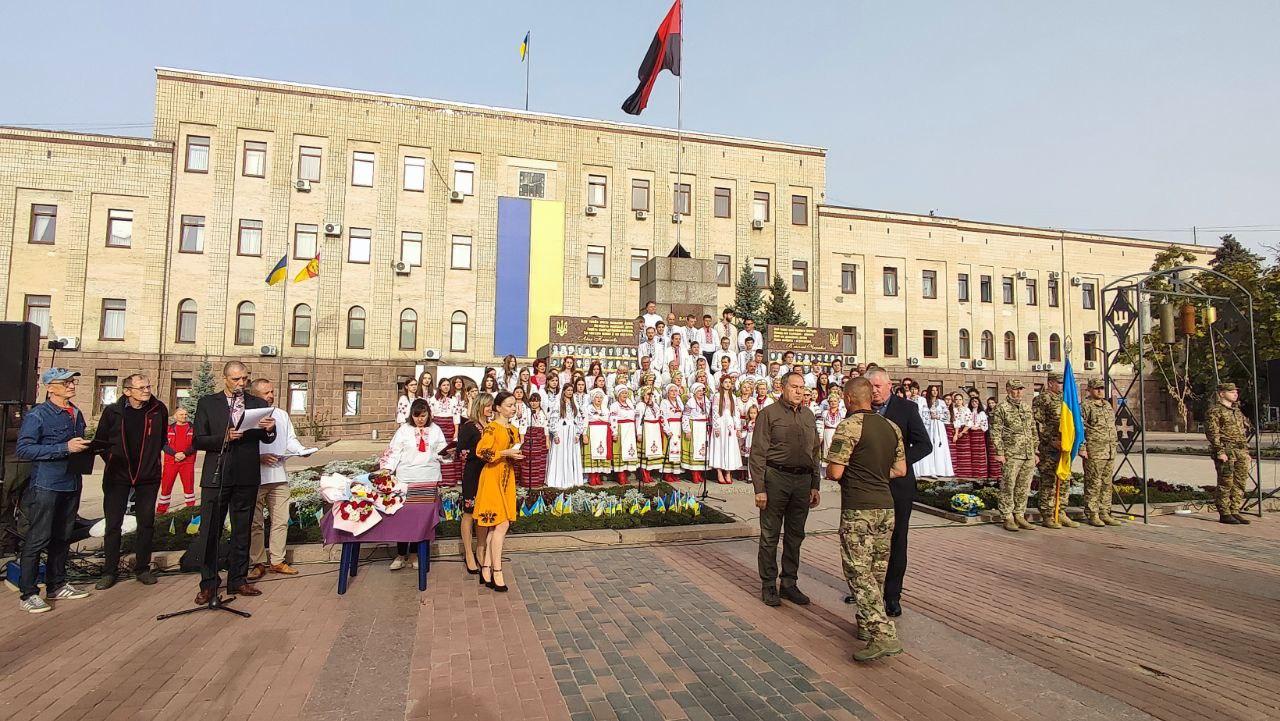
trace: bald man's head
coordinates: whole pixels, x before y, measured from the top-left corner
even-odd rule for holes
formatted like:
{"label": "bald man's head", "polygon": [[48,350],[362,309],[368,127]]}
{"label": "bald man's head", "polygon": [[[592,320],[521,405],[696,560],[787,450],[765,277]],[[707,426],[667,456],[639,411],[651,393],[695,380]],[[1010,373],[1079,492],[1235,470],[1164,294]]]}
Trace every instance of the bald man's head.
{"label": "bald man's head", "polygon": [[870,410],[873,406],[873,386],[870,380],[862,376],[848,379],[843,387],[844,400],[849,411]]}

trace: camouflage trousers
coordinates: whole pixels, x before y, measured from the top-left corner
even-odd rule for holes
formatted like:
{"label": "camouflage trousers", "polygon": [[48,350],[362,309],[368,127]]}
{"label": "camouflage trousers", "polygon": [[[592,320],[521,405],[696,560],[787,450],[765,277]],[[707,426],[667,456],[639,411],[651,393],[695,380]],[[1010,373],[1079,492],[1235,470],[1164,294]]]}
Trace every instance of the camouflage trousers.
{"label": "camouflage trousers", "polygon": [[1091,516],[1096,515],[1101,519],[1111,515],[1113,502],[1113,458],[1091,458],[1083,459],[1084,477],[1084,500],[1087,514]]}
{"label": "camouflage trousers", "polygon": [[1248,451],[1244,449],[1225,450],[1228,459],[1224,461],[1214,460],[1217,473],[1217,487],[1215,491],[1215,504],[1220,514],[1238,514],[1243,507],[1245,487],[1250,476],[1251,461]]}
{"label": "camouflage trousers", "polygon": [[1026,505],[1030,492],[1032,473],[1035,467],[1033,459],[1029,458],[1016,458],[1006,457],[1002,470],[1002,475],[999,488],[999,501],[998,508],[1002,516],[1007,517],[1016,514],[1025,515]]}
{"label": "camouflage trousers", "polygon": [[1038,505],[1042,519],[1056,518],[1055,511],[1064,513],[1068,503],[1070,480],[1064,481],[1057,478],[1057,469],[1061,450],[1050,446],[1043,446],[1038,449],[1039,461],[1036,466],[1036,474],[1038,481]]}
{"label": "camouflage trousers", "polygon": [[887,572],[890,543],[894,525],[894,509],[842,510],[839,530],[843,571],[851,593],[855,600],[855,614],[858,627],[867,631],[873,640],[882,639],[891,640],[897,638],[896,627],[886,614],[883,596],[883,588]]}

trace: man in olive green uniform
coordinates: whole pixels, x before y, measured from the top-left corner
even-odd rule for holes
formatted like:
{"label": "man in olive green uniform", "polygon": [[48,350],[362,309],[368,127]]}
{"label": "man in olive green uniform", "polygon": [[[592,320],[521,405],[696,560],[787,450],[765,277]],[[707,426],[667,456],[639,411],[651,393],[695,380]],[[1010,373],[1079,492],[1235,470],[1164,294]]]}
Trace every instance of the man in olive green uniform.
{"label": "man in olive green uniform", "polygon": [[1031,409],[1021,402],[1024,385],[1020,379],[1012,379],[1006,383],[1006,396],[997,405],[990,418],[990,435],[995,452],[994,459],[1003,465],[999,491],[999,510],[1004,519],[1004,529],[1011,531],[1033,528],[1025,516],[1026,503],[1029,496],[1031,480],[1036,461],[1033,423]]}
{"label": "man in olive green uniform", "polygon": [[1047,528],[1075,527],[1079,525],[1071,520],[1066,513],[1070,481],[1057,478],[1057,469],[1061,452],[1061,435],[1060,424],[1063,401],[1063,377],[1061,373],[1053,372],[1047,375],[1046,390],[1035,398],[1032,405],[1032,413],[1036,428],[1038,463],[1037,461],[1038,499],[1041,522]]}
{"label": "man in olive green uniform", "polygon": [[1084,469],[1084,497],[1089,525],[1097,527],[1122,525],[1120,521],[1112,517],[1113,462],[1117,443],[1114,408],[1105,396],[1105,385],[1103,379],[1093,378],[1088,381],[1088,397],[1081,406],[1084,429],[1084,443],[1080,451]]}
{"label": "man in olive green uniform", "polygon": [[1248,424],[1238,405],[1238,391],[1234,383],[1222,383],[1217,386],[1217,398],[1207,412],[1205,423],[1206,434],[1217,471],[1217,484],[1215,500],[1221,523],[1232,524],[1247,524],[1251,522],[1240,514],[1242,508],[1246,483],[1250,476],[1250,459],[1247,440]]}

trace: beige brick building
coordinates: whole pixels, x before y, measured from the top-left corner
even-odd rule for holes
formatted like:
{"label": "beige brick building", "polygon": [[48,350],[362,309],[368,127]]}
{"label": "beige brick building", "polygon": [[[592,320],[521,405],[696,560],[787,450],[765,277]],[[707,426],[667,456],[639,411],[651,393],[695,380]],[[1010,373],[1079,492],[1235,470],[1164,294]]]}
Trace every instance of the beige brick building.
{"label": "beige brick building", "polygon": [[[154,140],[0,128],[0,279],[6,319],[30,318],[79,344],[57,358],[93,378],[99,398],[120,377],[140,368],[153,374],[161,398],[171,402],[183,394],[200,360],[248,359],[255,374],[284,380],[280,402],[300,415],[319,413],[357,433],[389,415],[397,381],[429,357],[454,366],[492,363],[498,197],[535,197],[564,202],[563,303],[566,314],[629,317],[637,314],[640,264],[680,242],[696,256],[717,260],[720,304],[730,304],[741,264],[791,277],[797,309],[810,324],[845,329],[846,353],[910,371],[918,378],[986,386],[1059,358],[1065,338],[1073,341],[1076,359],[1088,356],[1088,334],[1099,331],[1100,288],[1110,279],[1146,268],[1163,243],[824,205],[826,152],[821,147],[685,132],[677,164],[677,132],[668,129],[164,68],[157,71]],[[304,283],[265,284],[270,269],[287,253],[291,278],[318,252],[321,275]]]}

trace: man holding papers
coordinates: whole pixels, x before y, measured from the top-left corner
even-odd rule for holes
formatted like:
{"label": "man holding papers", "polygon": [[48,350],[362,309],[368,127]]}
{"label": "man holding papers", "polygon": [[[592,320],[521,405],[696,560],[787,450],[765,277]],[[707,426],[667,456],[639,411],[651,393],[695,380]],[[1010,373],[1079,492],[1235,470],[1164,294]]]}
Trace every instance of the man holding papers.
{"label": "man holding papers", "polygon": [[[250,393],[268,404],[270,416],[275,422],[275,440],[268,442],[260,442],[260,483],[254,508],[249,551],[251,568],[246,579],[252,582],[262,578],[268,572],[286,575],[296,575],[297,571],[288,565],[285,558],[290,501],[290,493],[285,465],[285,458],[311,455],[316,449],[303,447],[296,436],[288,414],[275,407],[275,393],[273,383],[266,379],[255,379],[250,387]],[[267,550],[264,546],[265,525],[264,510],[270,516],[270,566],[267,565]]]}

